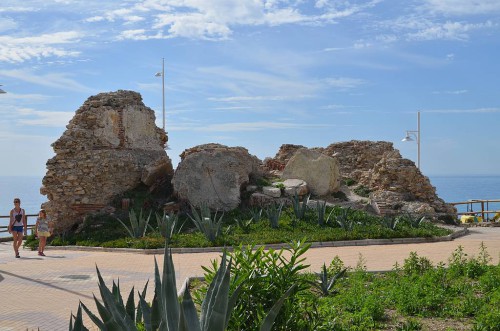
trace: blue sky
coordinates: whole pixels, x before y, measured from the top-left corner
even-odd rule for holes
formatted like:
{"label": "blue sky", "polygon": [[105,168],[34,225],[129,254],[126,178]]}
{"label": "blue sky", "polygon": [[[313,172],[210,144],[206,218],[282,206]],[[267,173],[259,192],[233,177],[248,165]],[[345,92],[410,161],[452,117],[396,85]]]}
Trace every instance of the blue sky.
{"label": "blue sky", "polygon": [[45,162],[54,155],[50,144],[60,136],[77,109],[90,95],[123,89],[141,92],[145,104],[156,111],[158,127],[162,125],[162,79],[154,76],[165,57],[166,130],[169,135],[169,154],[175,165],[184,149],[203,143],[216,142],[231,146],[243,146],[261,159],[275,155],[281,144],[290,143],[314,147],[351,139],[392,141],[403,156],[417,162],[417,144],[412,142],[401,142],[406,130],[417,130],[417,111],[421,111],[421,165],[425,175],[482,174],[499,174],[500,74],[500,0],[469,0],[347,1],[325,0],[148,0],[142,1],[60,0],[2,0],[0,7],[0,83],[6,94],[0,94],[0,175],[45,175]]}

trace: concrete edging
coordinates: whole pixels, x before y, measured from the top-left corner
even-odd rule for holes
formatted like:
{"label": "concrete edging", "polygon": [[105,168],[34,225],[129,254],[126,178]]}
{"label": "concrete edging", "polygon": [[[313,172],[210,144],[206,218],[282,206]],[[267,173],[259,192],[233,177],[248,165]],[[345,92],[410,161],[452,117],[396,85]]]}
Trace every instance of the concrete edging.
{"label": "concrete edging", "polygon": [[[445,241],[449,241],[465,235],[470,231],[466,228],[463,228],[449,235],[441,237],[421,238],[404,238],[382,239],[368,239],[343,241],[311,242],[311,248],[332,247],[360,246],[381,245],[406,244],[431,243]],[[164,248],[154,249],[115,248],[80,246],[46,246],[46,249],[53,250],[91,251],[92,252],[118,252],[127,253],[150,254],[164,254]],[[177,254],[222,252],[225,250],[232,251],[234,247],[198,247],[196,248],[171,248],[172,253]],[[255,245],[255,248],[263,247],[267,249],[279,249],[289,247],[285,242],[280,244]]]}

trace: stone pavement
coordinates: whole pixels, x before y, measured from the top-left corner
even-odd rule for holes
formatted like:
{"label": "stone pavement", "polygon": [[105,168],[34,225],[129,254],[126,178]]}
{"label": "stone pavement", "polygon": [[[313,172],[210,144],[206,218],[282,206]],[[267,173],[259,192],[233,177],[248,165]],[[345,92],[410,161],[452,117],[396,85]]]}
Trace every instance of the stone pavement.
{"label": "stone pavement", "polygon": [[[67,330],[71,312],[75,314],[80,300],[95,312],[93,293],[100,297],[97,284],[96,264],[107,284],[111,286],[113,280],[119,279],[123,297],[127,295],[133,285],[141,291],[147,280],[151,280],[148,289],[149,295],[153,294],[154,271],[154,256],[145,254],[116,252],[97,252],[50,249],[46,250],[46,257],[39,257],[36,251],[21,250],[21,259],[14,258],[11,242],[2,242],[0,246],[0,331],[15,330]],[[446,261],[453,251],[460,245],[464,247],[464,251],[470,255],[477,255],[482,241],[496,264],[500,260],[500,228],[487,228],[473,227],[468,235],[449,241],[431,243],[311,248],[306,254],[306,262],[312,271],[319,271],[323,263],[329,264],[337,254],[344,262],[346,266],[356,266],[361,256],[368,270],[378,271],[391,269],[396,262],[401,264],[412,250],[421,256],[426,256],[434,262]],[[203,275],[202,265],[208,266],[211,260],[219,257],[220,253],[204,253],[173,254],[178,288],[180,288],[186,278]],[[163,255],[158,255],[157,260],[162,268]],[[86,318],[86,326],[92,325]]]}

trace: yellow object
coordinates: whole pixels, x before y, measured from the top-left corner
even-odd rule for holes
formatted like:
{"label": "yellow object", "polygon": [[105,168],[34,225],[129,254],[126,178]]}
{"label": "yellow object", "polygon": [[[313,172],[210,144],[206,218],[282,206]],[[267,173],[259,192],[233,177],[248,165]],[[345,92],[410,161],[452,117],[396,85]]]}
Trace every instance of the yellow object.
{"label": "yellow object", "polygon": [[482,217],[478,216],[466,215],[462,215],[460,218],[460,222],[463,223],[479,223],[483,221]]}
{"label": "yellow object", "polygon": [[497,212],[493,218],[491,219],[496,222],[496,221],[500,221],[500,211],[498,212]]}

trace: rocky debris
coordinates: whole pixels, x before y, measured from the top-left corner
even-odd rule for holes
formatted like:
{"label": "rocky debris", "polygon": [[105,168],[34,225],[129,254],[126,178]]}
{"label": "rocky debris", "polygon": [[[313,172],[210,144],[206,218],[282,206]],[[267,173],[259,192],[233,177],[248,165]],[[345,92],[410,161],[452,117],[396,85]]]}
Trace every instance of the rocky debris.
{"label": "rocky debris", "polygon": [[262,187],[262,194],[275,198],[277,198],[281,197],[281,189],[276,187],[270,186],[264,186],[266,187]]}
{"label": "rocky debris", "polygon": [[261,161],[256,157],[249,154],[247,149],[240,147],[229,147],[218,144],[208,144],[194,147],[184,151],[181,155],[182,160],[175,171],[172,182],[175,191],[179,199],[186,200],[195,206],[206,204],[213,210],[231,210],[238,207],[241,199],[241,193],[250,181],[250,177],[261,177]]}
{"label": "rocky debris", "polygon": [[[371,192],[370,199],[375,209],[383,209],[383,213],[394,213],[406,211],[413,213],[424,213],[438,215],[456,215],[456,209],[451,205],[447,204],[437,196],[436,189],[432,186],[428,177],[424,176],[412,161],[402,158],[401,154],[394,148],[392,143],[383,141],[353,141],[334,143],[325,148],[318,147],[309,149],[337,159],[342,179],[354,181],[358,187],[364,186]],[[284,144],[273,159],[278,162],[286,164],[284,175],[290,161],[297,152],[304,147],[298,145]],[[305,179],[311,187],[311,181],[297,175],[296,178]],[[315,194],[312,188],[311,192]]]}
{"label": "rocky debris", "polygon": [[328,195],[329,194],[339,190],[340,186],[340,180],[339,165],[336,159],[316,151],[304,148],[302,148],[297,150],[288,162],[283,172],[282,177],[284,179],[301,179],[306,182],[311,193],[318,196]]}
{"label": "rocky debris", "polygon": [[63,134],[52,146],[56,155],[47,162],[47,172],[43,180],[43,185],[40,192],[50,200],[42,205],[55,223],[57,232],[63,231],[82,221],[86,212],[105,210],[115,197],[143,183],[149,185],[162,178],[172,176],[173,170],[171,162],[164,149],[168,139],[166,133],[155,125],[154,111],[143,104],[141,94],[131,91],[120,90],[116,92],[102,93],[88,98],[78,110]]}
{"label": "rocky debris", "polygon": [[282,182],[281,182],[284,187],[284,192],[286,196],[295,196],[296,194],[299,196],[303,196],[308,194],[309,193],[309,189],[306,182],[304,180],[298,179],[287,179]]}

